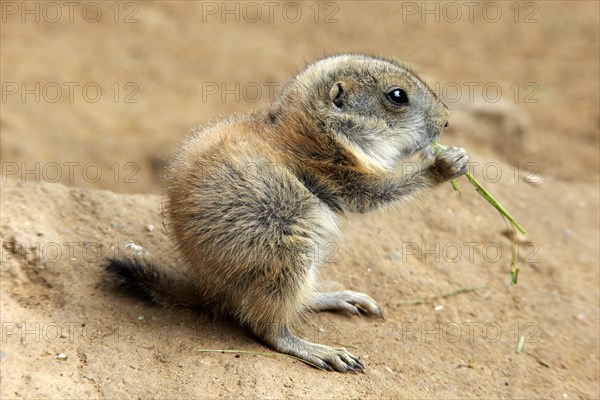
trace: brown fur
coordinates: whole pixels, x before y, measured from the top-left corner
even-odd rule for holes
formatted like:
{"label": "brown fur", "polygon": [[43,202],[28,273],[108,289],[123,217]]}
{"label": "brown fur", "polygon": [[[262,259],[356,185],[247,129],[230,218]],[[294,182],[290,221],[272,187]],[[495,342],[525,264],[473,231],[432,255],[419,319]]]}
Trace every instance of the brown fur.
{"label": "brown fur", "polygon": [[[321,368],[352,372],[363,367],[359,360],[344,349],[335,349],[303,341],[289,332],[289,326],[306,310],[337,310],[382,315],[382,309],[368,296],[350,291],[320,294],[315,292],[318,262],[314,257],[315,249],[321,249],[337,233],[336,213],[367,212],[409,198],[420,191],[466,173],[467,157],[463,149],[451,148],[424,164],[413,174],[402,176],[393,173],[394,163],[428,147],[448,122],[448,110],[417,76],[401,64],[389,60],[361,55],[344,55],[327,58],[310,65],[286,86],[280,98],[267,110],[224,120],[200,129],[183,144],[169,169],[166,214],[169,230],[198,290],[198,301],[212,306],[220,313],[232,316],[274,349],[294,355]],[[395,105],[384,95],[392,88],[404,88],[409,100],[407,104]]]}

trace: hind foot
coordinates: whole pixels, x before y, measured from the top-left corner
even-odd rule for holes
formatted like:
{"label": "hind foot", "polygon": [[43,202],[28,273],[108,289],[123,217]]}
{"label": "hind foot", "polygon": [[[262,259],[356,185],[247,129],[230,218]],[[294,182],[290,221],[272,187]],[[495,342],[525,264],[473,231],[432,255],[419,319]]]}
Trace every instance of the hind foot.
{"label": "hind foot", "polygon": [[335,348],[309,342],[301,339],[292,334],[287,327],[266,335],[261,335],[262,339],[266,341],[274,350],[297,357],[305,362],[318,368],[330,371],[347,372],[351,372],[355,373],[357,371],[364,372],[364,366],[358,358],[350,353],[344,348]]}

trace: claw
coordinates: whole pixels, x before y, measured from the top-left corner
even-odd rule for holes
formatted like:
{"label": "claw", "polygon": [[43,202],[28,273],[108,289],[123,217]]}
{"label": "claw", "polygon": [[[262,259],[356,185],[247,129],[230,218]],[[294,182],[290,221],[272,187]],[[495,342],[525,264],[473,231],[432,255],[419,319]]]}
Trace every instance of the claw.
{"label": "claw", "polygon": [[324,362],[322,366],[322,368],[328,371],[334,371],[334,370],[328,363]]}
{"label": "claw", "polygon": [[364,370],[364,366],[360,360],[356,357],[352,357],[354,361],[359,367],[360,369]]}

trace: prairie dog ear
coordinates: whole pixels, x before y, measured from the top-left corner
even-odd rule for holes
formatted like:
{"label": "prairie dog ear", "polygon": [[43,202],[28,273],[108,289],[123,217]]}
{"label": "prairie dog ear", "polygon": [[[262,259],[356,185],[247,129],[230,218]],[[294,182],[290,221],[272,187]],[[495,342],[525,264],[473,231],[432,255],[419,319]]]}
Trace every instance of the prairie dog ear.
{"label": "prairie dog ear", "polygon": [[334,105],[338,108],[342,108],[346,101],[347,97],[346,84],[342,81],[337,81],[332,87],[329,93],[330,99]]}

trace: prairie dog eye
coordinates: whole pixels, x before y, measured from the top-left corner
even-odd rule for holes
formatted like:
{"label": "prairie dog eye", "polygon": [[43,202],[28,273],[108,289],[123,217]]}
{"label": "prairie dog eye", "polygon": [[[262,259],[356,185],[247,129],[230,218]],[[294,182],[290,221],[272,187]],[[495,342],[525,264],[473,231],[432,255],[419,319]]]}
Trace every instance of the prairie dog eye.
{"label": "prairie dog eye", "polygon": [[397,104],[404,104],[409,102],[408,97],[406,93],[403,89],[397,88],[390,91],[386,94],[387,97],[392,103]]}

